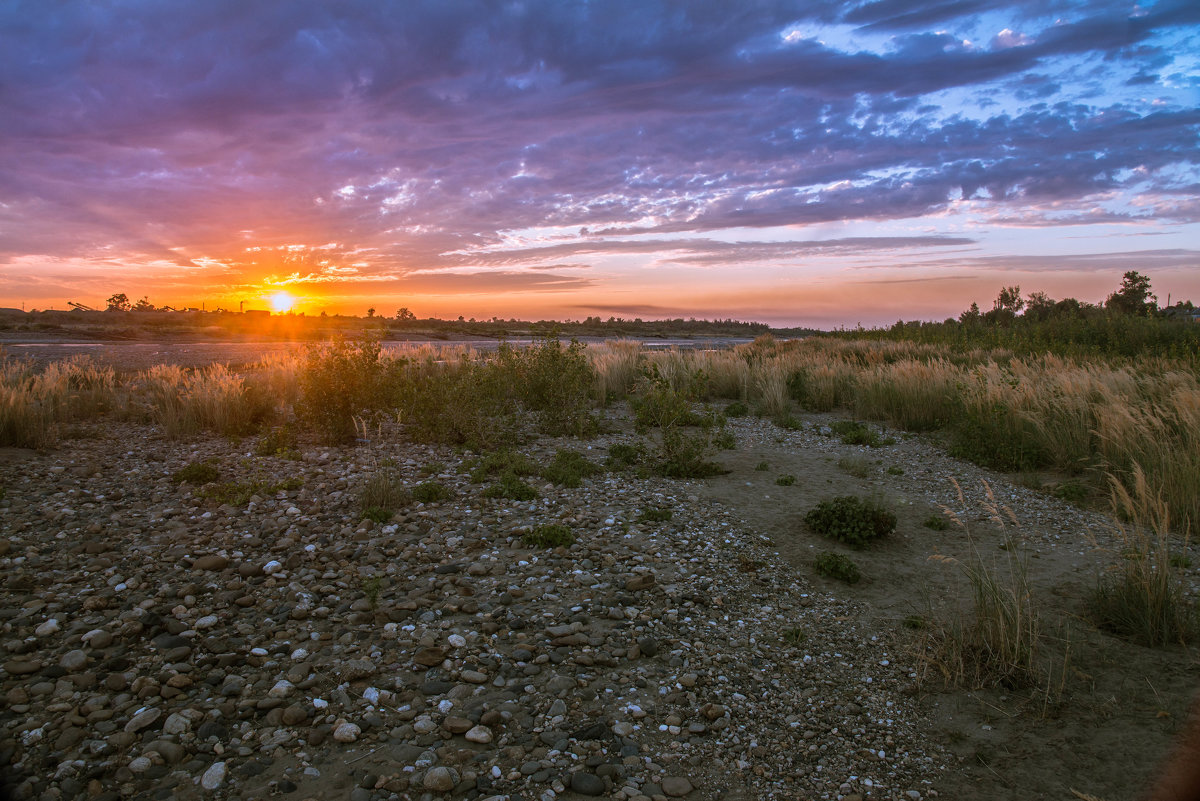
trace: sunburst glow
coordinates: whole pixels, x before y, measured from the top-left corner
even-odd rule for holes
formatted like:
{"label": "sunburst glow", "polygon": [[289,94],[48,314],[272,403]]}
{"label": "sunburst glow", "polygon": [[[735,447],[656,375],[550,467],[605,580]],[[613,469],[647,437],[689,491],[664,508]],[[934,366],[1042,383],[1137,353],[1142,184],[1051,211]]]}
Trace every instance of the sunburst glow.
{"label": "sunburst glow", "polygon": [[294,297],[288,292],[281,291],[271,294],[269,299],[272,309],[275,313],[284,313],[290,311],[296,302]]}

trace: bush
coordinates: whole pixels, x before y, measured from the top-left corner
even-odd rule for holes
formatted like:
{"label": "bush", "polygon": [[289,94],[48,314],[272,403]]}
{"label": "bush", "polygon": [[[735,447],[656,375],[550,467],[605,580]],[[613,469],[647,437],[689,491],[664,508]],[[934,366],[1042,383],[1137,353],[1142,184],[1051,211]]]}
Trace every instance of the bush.
{"label": "bush", "polygon": [[724,410],[724,416],[732,418],[745,416],[749,413],[749,409],[747,405],[740,401],[734,401],[726,406]]}
{"label": "bush", "polygon": [[387,403],[384,368],[380,361],[380,344],[376,339],[364,338],[356,341],[340,341],[320,346],[311,346],[305,350],[303,370],[300,377],[300,398],[297,405],[297,416],[314,427],[322,438],[332,443],[352,442],[356,437],[356,419],[371,417]]}
{"label": "bush", "polygon": [[394,512],[387,508],[372,506],[364,509],[361,515],[361,519],[367,519],[380,524],[388,522],[393,516]]}
{"label": "bush", "polygon": [[924,526],[932,530],[939,531],[943,531],[949,528],[949,523],[944,515],[932,514],[923,522]]}
{"label": "bush", "polygon": [[255,496],[272,496],[282,491],[299,489],[303,483],[297,477],[278,482],[271,482],[261,478],[255,478],[244,482],[226,482],[219,484],[210,484],[196,491],[196,495],[223,505],[244,506]]}
{"label": "bush", "polygon": [[765,472],[770,469],[769,463],[766,461],[761,461],[754,467],[755,471]]}
{"label": "bush", "polygon": [[209,460],[191,463],[171,474],[171,481],[176,484],[187,483],[198,485],[203,485],[217,481],[220,475],[218,467]]}
{"label": "bush", "polygon": [[437,362],[431,358],[422,364],[399,361],[391,371],[390,383],[407,433],[416,440],[486,450],[510,445],[518,439],[519,408],[512,390],[513,376],[496,362],[473,359],[464,352],[457,361]]}
{"label": "bush", "polygon": [[793,486],[796,482],[796,476],[789,474],[784,474],[776,478],[775,483],[780,486]]}
{"label": "bush", "polygon": [[723,450],[732,450],[736,448],[737,444],[736,436],[728,429],[723,428],[712,435],[712,445],[717,448]]}
{"label": "bush", "polygon": [[413,493],[407,488],[399,471],[391,467],[387,467],[378,471],[370,476],[360,493],[359,504],[364,516],[370,516],[368,510],[385,510],[389,518],[392,511],[407,505],[413,501]]}
{"label": "bush", "polygon": [[839,580],[849,584],[856,584],[861,578],[861,574],[856,564],[846,556],[835,552],[825,551],[817,554],[814,563],[814,570],[820,575]]}
{"label": "bush", "polygon": [[481,483],[492,477],[499,476],[508,473],[517,476],[530,476],[539,474],[539,465],[529,457],[518,452],[503,449],[479,458],[468,465],[470,469],[470,480],[474,483]]}
{"label": "bush", "polygon": [[531,486],[522,480],[513,472],[507,471],[500,474],[496,483],[484,490],[483,497],[497,499],[504,498],[516,501],[529,501],[538,497],[537,491]]}
{"label": "bush", "polygon": [[597,381],[596,373],[587,357],[584,346],[574,339],[566,348],[557,338],[547,337],[527,348],[515,349],[502,344],[497,356],[497,365],[510,373],[515,393],[523,405],[537,416],[539,428],[543,433],[553,436],[565,435],[590,436],[598,430],[598,422],[591,412],[591,396]]}
{"label": "bush", "polygon": [[895,515],[872,502],[853,496],[840,496],[820,503],[805,515],[805,523],[813,532],[841,542],[857,549],[863,548],[874,540],[886,536],[894,531],[897,521]]}
{"label": "bush", "polygon": [[575,536],[567,526],[560,524],[543,524],[522,535],[522,542],[529,547],[540,548],[551,548],[572,545],[575,541]]}
{"label": "bush", "polygon": [[673,510],[659,507],[650,507],[642,510],[637,519],[638,522],[666,522],[671,520],[673,516]]}
{"label": "bush", "polygon": [[871,475],[872,469],[870,462],[866,459],[862,457],[842,457],[838,462],[838,467],[846,473],[855,477],[865,479]]}
{"label": "bush", "polygon": [[300,455],[296,449],[296,437],[290,426],[283,425],[270,429],[260,437],[254,448],[254,454],[258,456],[271,456],[288,459],[299,459]]}
{"label": "bush", "polygon": [[628,469],[641,463],[645,457],[645,446],[641,443],[615,443],[609,448],[609,452],[604,462],[605,467],[614,471]]}
{"label": "bush", "polygon": [[844,443],[854,445],[865,445],[869,447],[878,447],[890,445],[895,443],[895,439],[890,437],[881,438],[879,434],[868,426],[860,422],[854,421],[837,421],[831,425],[831,429]]}
{"label": "bush", "polygon": [[574,488],[580,486],[584,478],[603,472],[603,468],[587,459],[581,454],[575,451],[567,450],[559,450],[551,462],[542,471],[541,476],[554,484]]}
{"label": "bush", "polygon": [[442,502],[451,499],[454,494],[452,490],[444,485],[436,481],[428,481],[417,485],[412,490],[412,497],[414,501],[425,504]]}

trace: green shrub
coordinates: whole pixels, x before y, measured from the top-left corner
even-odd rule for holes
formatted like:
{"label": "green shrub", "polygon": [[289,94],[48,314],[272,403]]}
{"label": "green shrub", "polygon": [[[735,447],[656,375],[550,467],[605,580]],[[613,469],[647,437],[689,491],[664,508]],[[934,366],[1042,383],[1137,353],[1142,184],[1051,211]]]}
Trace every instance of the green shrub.
{"label": "green shrub", "polygon": [[361,515],[361,519],[368,519],[380,524],[388,522],[392,519],[394,512],[384,507],[372,506],[364,509]]}
{"label": "green shrub", "polygon": [[856,564],[845,555],[829,551],[817,553],[814,563],[814,570],[820,575],[836,579],[849,584],[856,584],[861,578],[861,574]]}
{"label": "green shrub", "polygon": [[457,361],[441,362],[429,359],[421,364],[398,360],[390,370],[389,385],[401,412],[401,420],[408,435],[419,441],[469,447],[480,451],[506,447],[517,440],[520,427],[519,407],[512,386],[515,379],[511,372],[497,362],[472,358],[464,352]]}
{"label": "green shrub", "polygon": [[608,455],[604,461],[605,467],[614,471],[627,469],[638,465],[645,459],[645,446],[641,443],[615,443],[609,447]]}
{"label": "green shrub", "polygon": [[759,462],[755,467],[755,471],[763,472],[768,471],[770,467],[768,462],[764,460]]}
{"label": "green shrub", "polygon": [[368,511],[374,509],[387,511],[389,518],[392,511],[407,505],[413,501],[413,493],[407,488],[400,472],[392,467],[386,467],[369,476],[359,495],[359,504],[364,516],[369,516]]}
{"label": "green shrub", "polygon": [[793,486],[796,482],[796,476],[789,474],[785,474],[777,477],[775,483],[780,486]]}
{"label": "green shrub", "polygon": [[896,475],[894,476],[904,475],[905,472],[903,468],[894,465],[888,467],[886,471],[889,475]]}
{"label": "green shrub", "polygon": [[800,627],[795,627],[784,631],[782,635],[783,641],[789,645],[798,645],[807,639],[807,635]]}
{"label": "green shrub", "polygon": [[874,430],[865,424],[855,421],[837,421],[830,425],[832,432],[840,438],[842,442],[852,445],[864,445],[872,448],[895,444],[895,439],[891,437],[883,438]]}
{"label": "green shrub", "polygon": [[923,522],[924,526],[932,530],[939,531],[943,531],[949,528],[949,523],[947,519],[944,515],[932,514]]}
{"label": "green shrub", "polygon": [[377,608],[379,596],[382,586],[382,578],[379,576],[362,579],[362,589],[371,609]]}
{"label": "green shrub", "polygon": [[186,483],[202,485],[214,482],[219,479],[219,469],[210,459],[198,462],[193,462],[174,472],[171,476],[171,481],[177,484]]}
{"label": "green shrub", "polygon": [[1035,424],[1013,409],[1001,403],[994,403],[984,408],[978,404],[963,402],[952,420],[950,454],[993,469],[1011,472],[1032,471],[1046,464],[1048,460]]}
{"label": "green shrub", "polygon": [[726,406],[723,413],[728,417],[741,417],[745,416],[749,413],[749,409],[747,405],[740,401],[734,401]]}
{"label": "green shrub", "polygon": [[1073,504],[1080,504],[1087,500],[1090,494],[1088,488],[1083,484],[1076,482],[1065,482],[1055,487],[1052,493],[1055,497],[1066,501]]}
{"label": "green shrub", "polygon": [[439,482],[435,481],[427,481],[413,487],[411,493],[414,501],[425,504],[442,502],[451,499],[454,495],[452,490]]}
{"label": "green shrub", "polygon": [[805,523],[813,532],[841,542],[857,549],[864,547],[874,540],[894,532],[897,521],[895,515],[870,501],[853,496],[840,496],[820,503],[805,515]]}
{"label": "green shrub", "polygon": [[666,522],[671,520],[674,512],[670,509],[659,507],[650,507],[643,510],[637,518],[638,522]]}
{"label": "green shrub", "polygon": [[261,478],[256,478],[243,482],[226,482],[219,484],[211,484],[197,490],[196,494],[200,497],[212,500],[219,504],[227,504],[231,506],[244,506],[256,495],[261,497],[272,496],[282,491],[299,489],[304,483],[297,477],[278,482],[271,482]]}
{"label": "green shrub", "polygon": [[529,501],[538,497],[537,491],[531,486],[523,481],[514,472],[504,472],[499,475],[497,482],[483,491],[483,497],[499,499],[504,498],[516,501]]}
{"label": "green shrub", "polygon": [[565,435],[586,436],[595,434],[599,427],[598,421],[592,413],[592,394],[597,378],[584,346],[574,339],[566,348],[557,338],[549,336],[522,350],[502,345],[497,355],[497,363],[512,374],[512,385],[521,403],[537,417],[539,429],[544,433],[553,436]]}
{"label": "green shrub", "polygon": [[791,415],[785,415],[775,420],[778,426],[787,430],[803,430],[803,422]]}
{"label": "green shrub", "polygon": [[559,450],[553,459],[541,472],[542,477],[554,484],[573,488],[581,486],[583,478],[592,476],[603,472],[603,468],[587,459],[580,453],[570,450]]}
{"label": "green shrub", "polygon": [[505,449],[488,454],[468,463],[471,483],[482,483],[488,479],[508,473],[517,476],[528,476],[537,475],[540,471],[539,465],[531,458],[518,452]]}
{"label": "green shrub", "polygon": [[258,456],[270,456],[294,460],[301,458],[299,453],[296,449],[297,444],[295,434],[290,426],[284,425],[270,429],[259,438],[254,448],[254,454]]}
{"label": "green shrub", "polygon": [[736,448],[737,444],[736,437],[732,431],[723,428],[712,435],[712,445],[717,448],[723,450],[732,450]]}
{"label": "green shrub", "polygon": [[573,533],[567,526],[560,524],[543,524],[522,535],[522,542],[529,547],[540,548],[551,548],[571,545],[576,541]]}
{"label": "green shrub", "polygon": [[308,347],[305,352],[303,370],[300,377],[300,396],[296,410],[299,417],[314,427],[322,438],[333,443],[349,442],[355,440],[357,420],[371,417],[387,403],[384,368],[380,361],[380,344],[376,339],[364,338],[353,341],[340,341],[324,345]]}

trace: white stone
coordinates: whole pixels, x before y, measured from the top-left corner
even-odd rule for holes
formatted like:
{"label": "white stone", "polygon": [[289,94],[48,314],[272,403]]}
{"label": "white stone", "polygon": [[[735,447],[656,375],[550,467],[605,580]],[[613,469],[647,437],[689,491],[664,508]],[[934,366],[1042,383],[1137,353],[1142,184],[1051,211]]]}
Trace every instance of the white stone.
{"label": "white stone", "polygon": [[490,743],[493,739],[493,735],[489,727],[478,725],[472,728],[465,733],[465,739],[470,742],[483,744]]}
{"label": "white stone", "polygon": [[180,735],[190,730],[192,725],[191,721],[183,715],[178,713],[172,713],[167,718],[163,726],[163,733],[170,735]]}
{"label": "white stone", "polygon": [[216,615],[208,615],[202,617],[195,621],[193,628],[197,630],[201,630],[210,628],[216,625],[219,619]]}
{"label": "white stone", "polygon": [[268,692],[268,697],[283,698],[288,696],[294,688],[294,685],[289,681],[285,679],[280,679]]}
{"label": "white stone", "polygon": [[450,646],[456,648],[461,648],[467,644],[466,638],[459,634],[451,634],[447,639]]}
{"label": "white stone", "polygon": [[60,627],[57,619],[51,618],[44,622],[35,629],[35,635],[39,637],[46,637],[59,631]]}
{"label": "white stone", "polygon": [[336,741],[346,743],[351,743],[356,741],[361,733],[361,728],[355,724],[344,722],[336,727],[333,731],[333,737]]}
{"label": "white stone", "polygon": [[207,790],[214,790],[220,787],[224,782],[226,775],[226,762],[216,762],[206,770],[201,779],[201,786]]}
{"label": "white stone", "polygon": [[263,565],[263,572],[269,575],[278,572],[283,568],[282,563],[276,560],[272,560]]}
{"label": "white stone", "polygon": [[153,765],[153,761],[149,758],[145,756],[139,756],[129,762],[127,766],[130,771],[136,774],[144,773],[146,771]]}

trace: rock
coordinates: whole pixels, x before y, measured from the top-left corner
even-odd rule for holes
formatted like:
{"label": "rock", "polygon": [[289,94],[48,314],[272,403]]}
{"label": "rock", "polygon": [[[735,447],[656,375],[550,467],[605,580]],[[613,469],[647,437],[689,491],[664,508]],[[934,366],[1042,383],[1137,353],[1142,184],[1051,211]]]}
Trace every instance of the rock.
{"label": "rock", "polygon": [[190,731],[192,725],[191,720],[187,717],[178,713],[172,713],[167,718],[164,723],[162,730],[164,734],[173,735],[180,735]]}
{"label": "rock", "polygon": [[362,659],[355,659],[347,662],[340,667],[339,672],[342,681],[349,682],[357,681],[372,675],[376,672],[376,668],[374,664],[368,660]]}
{"label": "rock", "polygon": [[647,589],[655,585],[656,580],[653,574],[645,573],[633,577],[626,581],[625,589],[632,592]]}
{"label": "rock", "polygon": [[282,721],[284,725],[291,726],[297,725],[308,720],[309,707],[301,703],[294,703],[285,708],[282,713]]}
{"label": "rock", "polygon": [[154,707],[150,707],[140,711],[133,716],[125,726],[124,731],[128,733],[135,733],[151,725],[160,718],[162,714],[162,710]]}
{"label": "rock", "polygon": [[445,766],[438,766],[428,769],[422,781],[422,785],[425,789],[443,793],[452,791],[458,783],[458,777],[455,771]]}
{"label": "rock", "polygon": [[59,662],[60,666],[69,672],[77,672],[85,668],[88,661],[88,657],[85,651],[78,649],[74,649],[64,653]]}
{"label": "rock", "polygon": [[413,658],[417,664],[427,667],[434,667],[439,665],[444,661],[446,654],[445,649],[440,647],[422,647],[417,650]]}
{"label": "rock", "polygon": [[688,779],[683,777],[665,777],[661,784],[664,794],[670,797],[681,797],[686,795],[694,789],[692,785]]}
{"label": "rock", "polygon": [[205,771],[201,779],[201,786],[206,790],[214,790],[220,787],[223,783],[226,777],[226,762],[216,762]]}
{"label": "rock", "polygon": [[[229,563],[228,558],[217,554],[212,554],[199,557],[192,563],[192,568],[196,570],[211,571],[217,571],[225,569]],[[223,763],[216,763],[222,765],[222,772],[224,769]]]}
{"label": "rock", "polygon": [[38,626],[34,632],[37,637],[46,637],[58,632],[61,629],[57,619],[51,617]]}
{"label": "rock", "polygon": [[638,638],[637,643],[642,655],[649,657],[657,656],[658,650],[658,644],[654,637],[647,636]]}
{"label": "rock", "polygon": [[41,669],[41,663],[30,660],[10,660],[4,664],[4,668],[7,673],[11,675],[25,675],[35,673]]}
{"label": "rock", "polygon": [[332,734],[335,741],[346,743],[351,743],[356,742],[361,733],[361,729],[358,725],[347,722],[343,722],[335,727]]}
{"label": "rock", "polygon": [[606,788],[604,780],[594,774],[584,771],[579,771],[572,774],[570,786],[572,790],[583,795],[592,796],[600,796],[605,792]]}
{"label": "rock", "polygon": [[465,733],[465,739],[471,742],[482,744],[490,743],[493,739],[493,735],[489,727],[478,725],[473,727]]}
{"label": "rock", "polygon": [[93,648],[98,650],[108,648],[113,642],[113,635],[109,632],[103,629],[95,629],[88,632],[81,637],[82,642]]}

